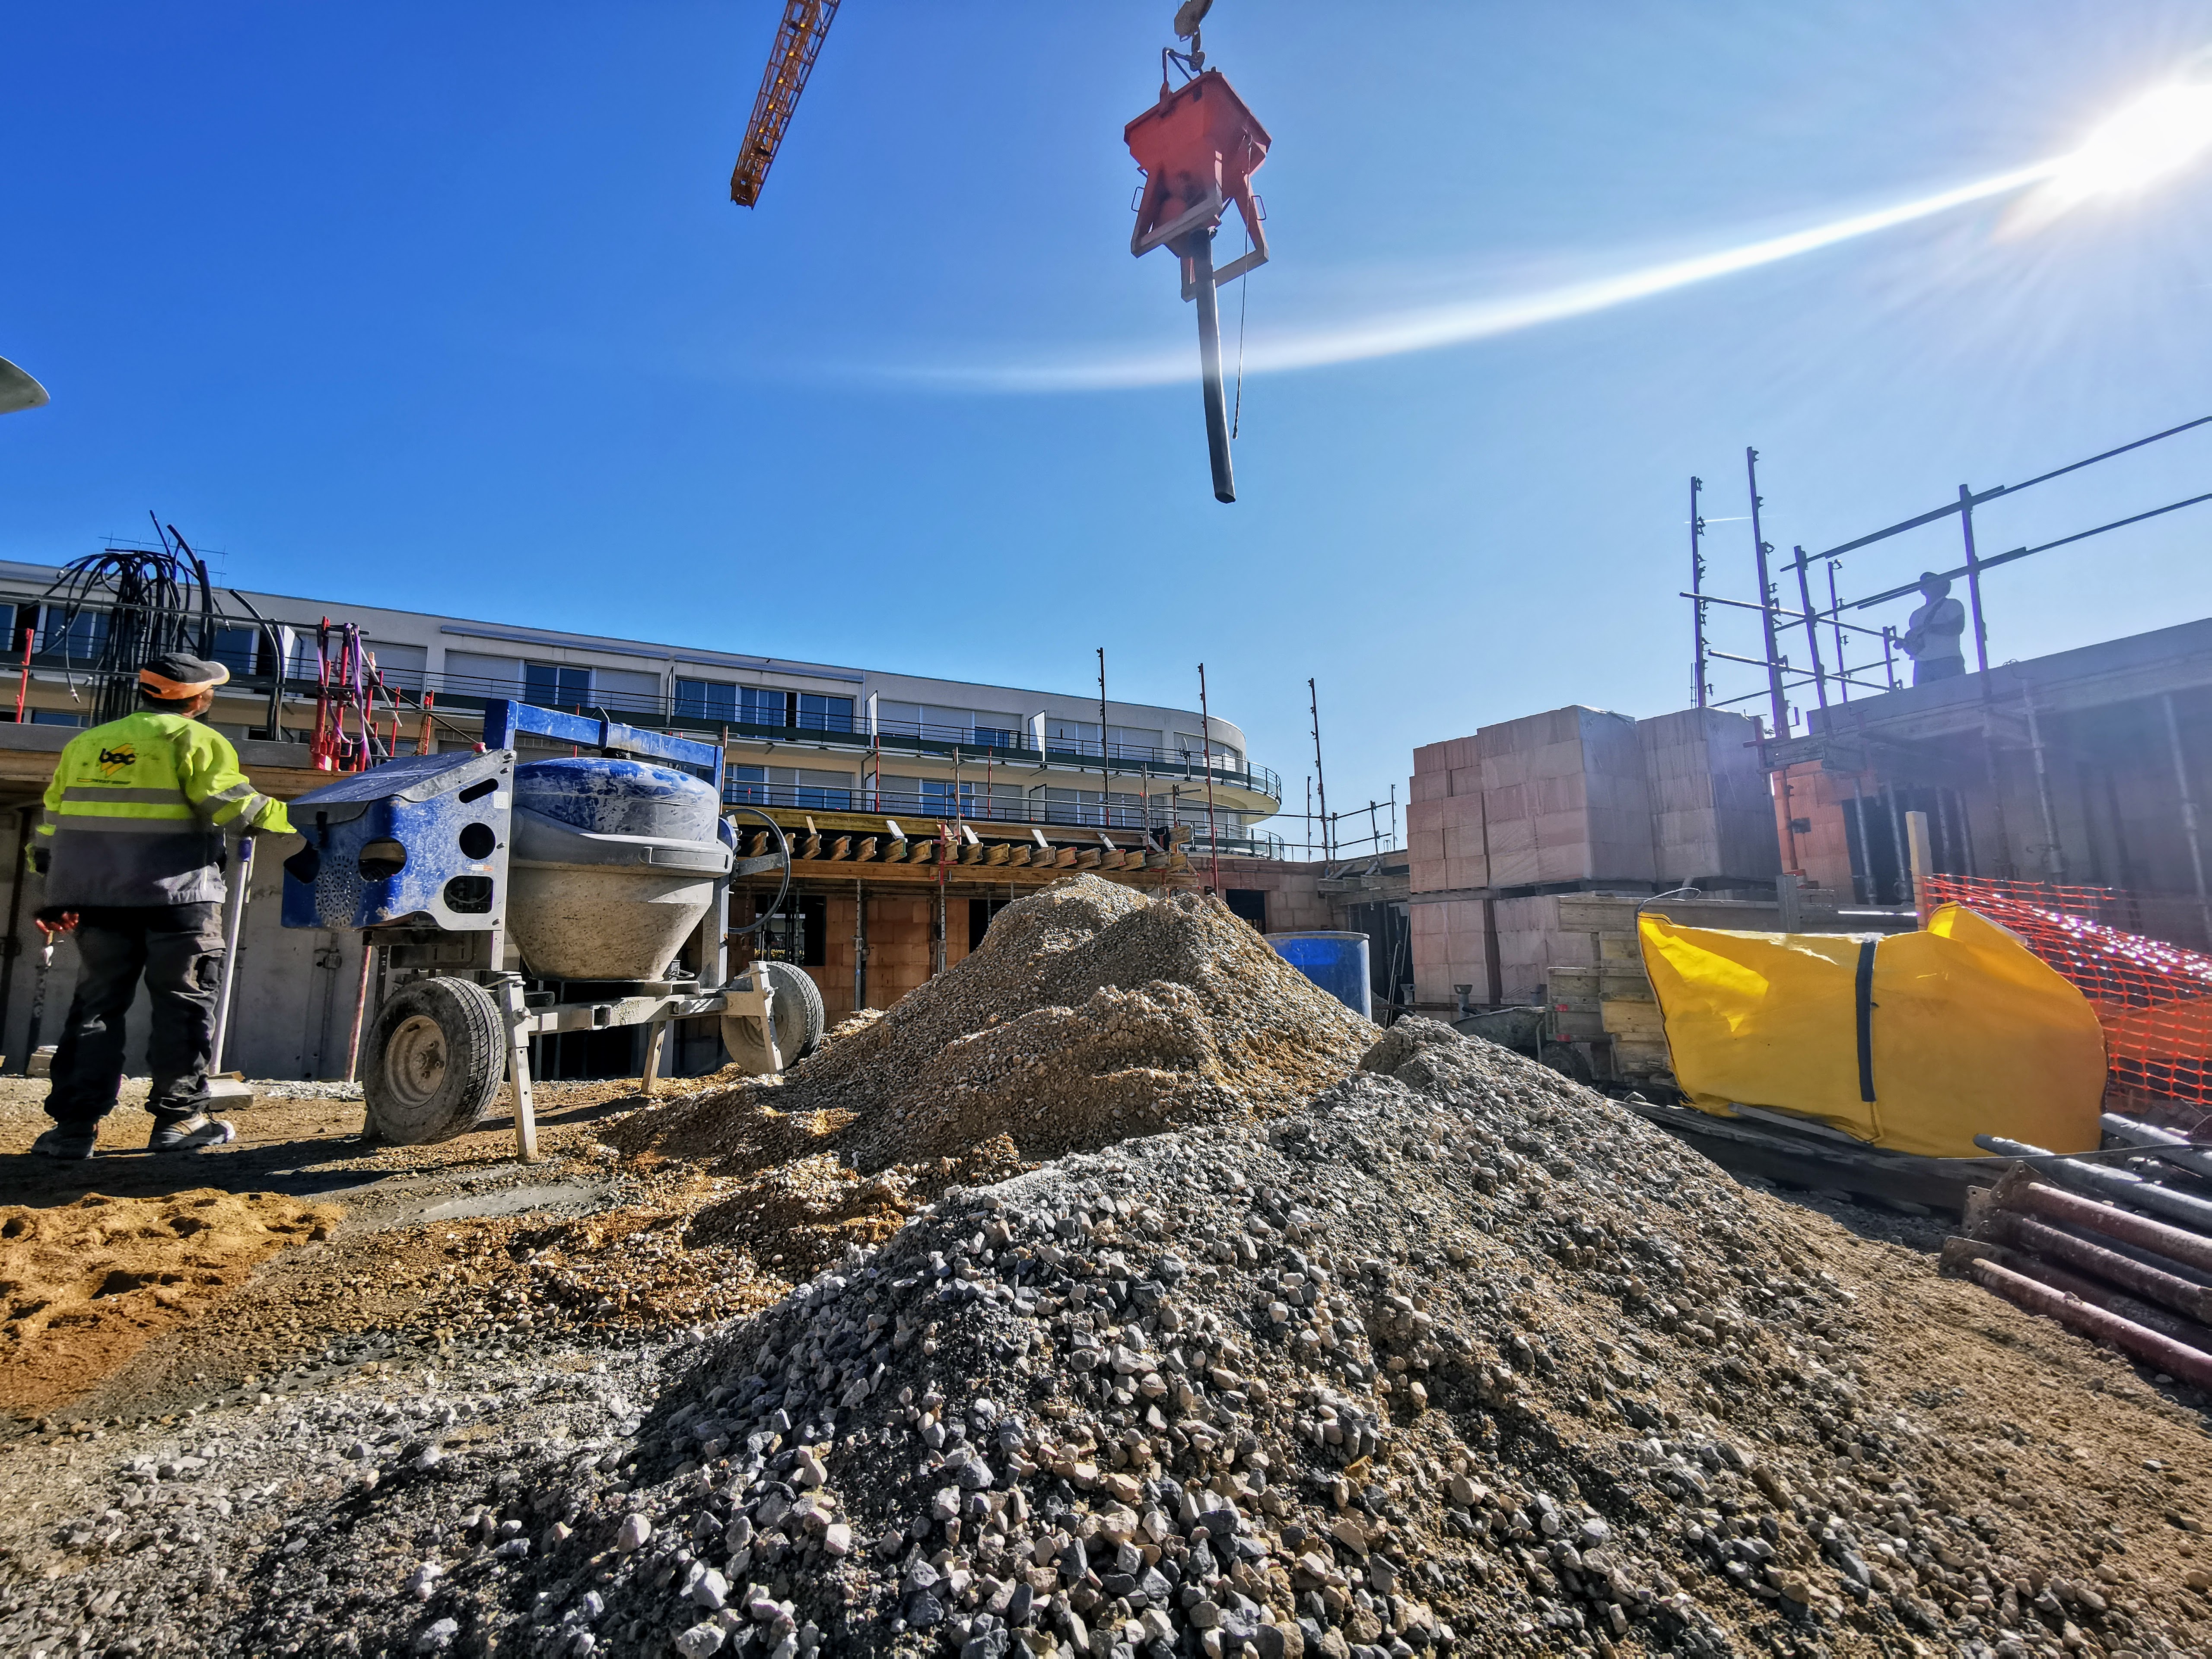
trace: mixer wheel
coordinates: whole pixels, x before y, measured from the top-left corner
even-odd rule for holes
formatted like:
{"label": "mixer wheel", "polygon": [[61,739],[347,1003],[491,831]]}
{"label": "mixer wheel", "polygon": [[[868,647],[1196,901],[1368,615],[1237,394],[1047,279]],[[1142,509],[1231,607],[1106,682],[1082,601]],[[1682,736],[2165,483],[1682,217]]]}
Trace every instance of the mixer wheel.
{"label": "mixer wheel", "polygon": [[[819,1045],[826,1021],[819,989],[804,969],[785,962],[771,961],[765,964],[773,995],[777,1051],[787,1066],[812,1053]],[[757,1075],[767,1073],[768,1056],[756,1016],[726,1014],[721,1020],[723,1041],[732,1061]]]}
{"label": "mixer wheel", "polygon": [[778,1047],[787,1066],[809,1055],[818,1047],[825,1027],[825,1012],[818,986],[803,969],[784,961],[770,961],[764,964],[775,994],[774,1004]]}
{"label": "mixer wheel", "polygon": [[370,1138],[398,1146],[442,1141],[475,1127],[488,1115],[498,1096],[507,1071],[504,1028],[497,1005],[489,993],[471,981],[438,976],[410,982],[388,997],[366,1037],[362,1073]]}

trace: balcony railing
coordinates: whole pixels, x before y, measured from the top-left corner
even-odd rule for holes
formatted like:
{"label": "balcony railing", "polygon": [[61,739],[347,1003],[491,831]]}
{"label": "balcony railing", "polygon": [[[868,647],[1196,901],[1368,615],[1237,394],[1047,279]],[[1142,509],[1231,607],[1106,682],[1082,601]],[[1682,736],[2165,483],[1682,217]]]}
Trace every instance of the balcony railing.
{"label": "balcony railing", "polygon": [[[1041,761],[1079,771],[1104,759],[1117,775],[1188,780],[1202,790],[1207,775],[1200,750],[1115,743],[1103,757],[1097,739],[1048,737],[1042,753],[1033,744],[1030,732],[884,720],[872,739],[858,718],[848,721],[835,714],[804,714],[796,725],[769,726],[703,715],[691,699],[609,691],[584,704],[546,704],[586,715],[600,711],[634,723],[684,731],[726,732],[732,739],[833,745],[890,755],[972,759],[980,764],[998,756],[1033,764]],[[439,709],[477,709],[488,699],[522,697],[524,690],[511,679],[386,668],[385,683],[413,696],[432,692]],[[1280,778],[1269,769],[1241,760],[1231,763],[1217,750],[1211,770],[1216,782],[1249,789],[1279,802]],[[240,675],[231,683],[239,690],[268,690],[270,677]],[[312,701],[314,686],[296,678],[287,678],[287,692]]]}
{"label": "balcony railing", "polygon": [[[1283,798],[1280,777],[1269,769],[1213,750],[1210,769],[1203,749],[1139,744],[1078,736],[1048,736],[1040,751],[1030,730],[951,726],[884,719],[872,737],[860,718],[803,710],[795,725],[761,726],[703,711],[696,698],[607,690],[595,694],[588,704],[545,699],[544,705],[586,714],[602,711],[635,724],[684,731],[726,732],[730,738],[751,741],[823,743],[884,753],[983,761],[994,755],[1079,770],[1104,763],[1118,775],[1190,781],[1202,789],[1209,770],[1216,783],[1249,789],[1279,803]],[[385,684],[413,697],[431,692],[441,709],[475,711],[489,698],[528,699],[526,686],[514,679],[386,666],[381,668]],[[31,659],[33,671],[85,672],[98,647],[84,623],[105,617],[88,611],[66,645],[58,634]],[[273,686],[273,675],[247,672],[225,652],[234,672],[231,690],[265,695]],[[317,692],[313,665],[303,673],[289,670],[283,685],[288,699],[312,702]]]}
{"label": "balcony railing", "polygon": [[[1169,826],[1172,818],[1157,809],[1148,814],[1140,805],[1057,801],[1040,798],[988,799],[963,792],[957,804],[951,793],[895,787],[888,778],[880,792],[866,781],[852,790],[732,779],[724,781],[724,802],[810,812],[860,812],[932,823],[940,820],[1156,831]],[[1281,840],[1267,834],[1224,832],[1219,838],[1222,852],[1265,857],[1280,857]],[[1206,845],[1206,829],[1185,819],[1198,845]]]}

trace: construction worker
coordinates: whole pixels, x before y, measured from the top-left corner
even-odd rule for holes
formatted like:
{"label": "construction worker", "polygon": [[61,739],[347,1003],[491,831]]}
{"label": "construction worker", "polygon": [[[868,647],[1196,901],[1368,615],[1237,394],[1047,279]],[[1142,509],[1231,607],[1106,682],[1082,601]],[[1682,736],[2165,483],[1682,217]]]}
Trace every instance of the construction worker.
{"label": "construction worker", "polygon": [[1937,573],[1924,571],[1917,585],[1925,602],[1911,613],[1899,643],[1915,664],[1913,684],[1917,686],[1963,675],[1966,671],[1961,640],[1967,622],[1965,608],[1958,600],[1949,598],[1951,581]]}
{"label": "construction worker", "polygon": [[284,805],[258,793],[241,773],[232,743],[199,722],[229,673],[222,665],[174,652],[154,658],[139,673],[140,710],[79,734],[65,746],[46,793],[30,862],[46,879],[45,900],[35,917],[49,931],[76,931],[80,966],[75,994],[53,1060],[46,1110],[56,1124],[36,1139],[33,1153],[76,1161],[93,1156],[99,1121],[115,1106],[123,1071],[126,1015],[143,974],[150,999],[151,1152],[191,1152],[233,1139],[234,1127],[206,1116],[214,1012],[223,957],[223,831],[289,833]]}

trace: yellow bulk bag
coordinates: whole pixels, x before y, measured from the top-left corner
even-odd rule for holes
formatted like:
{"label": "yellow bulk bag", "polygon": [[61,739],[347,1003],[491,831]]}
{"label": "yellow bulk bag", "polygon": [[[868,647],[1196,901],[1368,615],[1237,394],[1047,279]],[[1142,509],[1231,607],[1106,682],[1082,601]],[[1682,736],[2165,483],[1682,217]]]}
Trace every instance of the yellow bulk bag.
{"label": "yellow bulk bag", "polygon": [[2097,1148],[2106,1059],[2100,1024],[2084,996],[2008,931],[1956,903],[1936,910],[1926,931],[1874,939],[1680,927],[1656,913],[1639,917],[1640,951],[1660,1006],[1675,1077],[1694,1107],[1725,1117],[1731,1102],[1801,1114],[1880,1146],[1936,1157],[1984,1157],[1972,1137],[1988,1132],[2069,1153]]}

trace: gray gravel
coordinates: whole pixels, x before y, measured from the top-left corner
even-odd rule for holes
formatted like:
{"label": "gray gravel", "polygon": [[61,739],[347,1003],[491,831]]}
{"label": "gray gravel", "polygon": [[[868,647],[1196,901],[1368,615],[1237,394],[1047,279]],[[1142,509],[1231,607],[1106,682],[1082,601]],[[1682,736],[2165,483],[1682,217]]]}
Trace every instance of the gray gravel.
{"label": "gray gravel", "polygon": [[335,1388],[218,1412],[118,1450],[86,1440],[70,1510],[50,1522],[65,1576],[14,1586],[0,1606],[0,1644],[11,1652],[741,1654],[765,1659],[868,1653],[1298,1659],[1565,1651],[2052,1654],[2084,1642],[2152,1656],[2190,1652],[2165,1610],[2047,1566],[2057,1545],[2039,1516],[1990,1507],[1907,1417],[1870,1413],[1856,1362],[1870,1345],[1853,1292],[1729,1177],[1637,1118],[1516,1056],[1425,1024],[1401,1023],[1354,1077],[1273,1123],[1198,1127],[1073,1155],[990,1188],[953,1190],[877,1251],[856,1251],[755,1321],[618,1352],[394,1360]]}

